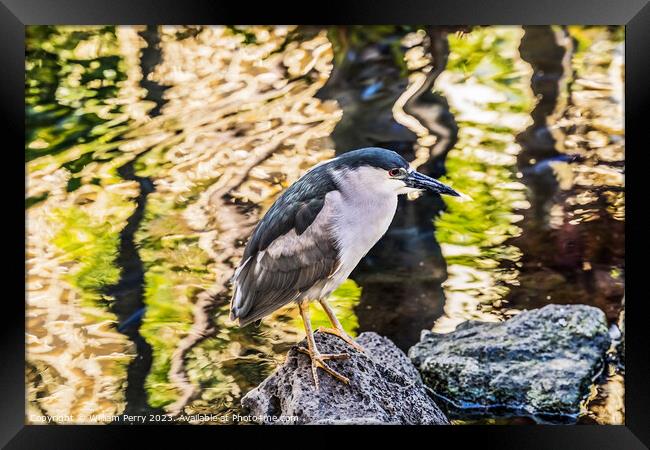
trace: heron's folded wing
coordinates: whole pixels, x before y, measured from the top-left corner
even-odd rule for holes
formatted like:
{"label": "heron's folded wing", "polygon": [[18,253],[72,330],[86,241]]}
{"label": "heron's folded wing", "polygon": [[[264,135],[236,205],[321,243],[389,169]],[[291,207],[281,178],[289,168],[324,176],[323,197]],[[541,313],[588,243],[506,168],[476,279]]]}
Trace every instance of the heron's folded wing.
{"label": "heron's folded wing", "polygon": [[[337,246],[329,222],[328,207],[323,207],[315,219],[299,235],[295,228],[273,240],[265,249],[255,253],[235,277],[235,292],[231,309],[233,318],[238,317],[243,326],[264,316],[290,302],[319,282],[333,275],[339,267],[339,260]],[[299,210],[296,216],[301,216]],[[304,208],[309,208],[308,203]]]}

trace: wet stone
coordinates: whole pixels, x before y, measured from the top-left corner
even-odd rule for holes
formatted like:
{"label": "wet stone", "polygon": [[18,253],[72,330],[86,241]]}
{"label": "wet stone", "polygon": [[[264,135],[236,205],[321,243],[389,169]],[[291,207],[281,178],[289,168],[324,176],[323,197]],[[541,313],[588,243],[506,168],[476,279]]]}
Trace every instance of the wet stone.
{"label": "wet stone", "polygon": [[549,305],[539,309],[525,311],[504,322],[494,323],[470,321],[460,324],[453,333],[439,334],[423,330],[420,342],[409,349],[409,355],[427,385],[457,408],[482,410],[489,409],[509,410],[536,415],[574,416],[580,412],[581,402],[587,397],[592,380],[602,371],[605,354],[611,344],[605,315],[600,309],[584,305]]}
{"label": "wet stone", "polygon": [[[366,349],[364,354],[357,352],[336,336],[316,332],[315,337],[320,353],[350,353],[350,359],[326,361],[330,367],[351,380],[349,386],[336,380],[318,368],[320,389],[316,390],[313,382],[309,357],[293,347],[287,354],[286,362],[277,370],[242,399],[242,404],[257,423],[326,424],[449,424],[448,420],[427,393],[419,375],[405,354],[388,339],[371,332],[361,334],[356,341]],[[299,345],[306,346],[304,339]]]}

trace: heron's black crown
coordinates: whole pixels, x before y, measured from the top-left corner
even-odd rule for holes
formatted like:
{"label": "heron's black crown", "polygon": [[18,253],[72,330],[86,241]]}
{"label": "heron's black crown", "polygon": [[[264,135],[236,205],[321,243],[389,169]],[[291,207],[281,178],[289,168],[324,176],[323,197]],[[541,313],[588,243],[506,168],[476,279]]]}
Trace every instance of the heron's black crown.
{"label": "heron's black crown", "polygon": [[355,168],[363,166],[370,166],[389,170],[393,168],[409,168],[408,162],[396,152],[382,148],[370,147],[344,153],[330,162],[334,169],[339,168]]}

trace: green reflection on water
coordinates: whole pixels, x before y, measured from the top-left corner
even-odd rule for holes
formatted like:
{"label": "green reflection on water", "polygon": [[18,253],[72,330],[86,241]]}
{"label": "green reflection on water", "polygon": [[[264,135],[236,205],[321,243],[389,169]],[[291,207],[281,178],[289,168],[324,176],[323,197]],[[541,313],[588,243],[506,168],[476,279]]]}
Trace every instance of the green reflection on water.
{"label": "green reflection on water", "polygon": [[[68,150],[73,146],[81,146],[87,151],[93,151],[92,143],[105,143],[124,131],[125,128],[113,128],[127,119],[118,103],[109,101],[118,97],[119,85],[126,77],[114,27],[65,27],[31,26],[26,28],[26,156],[27,162],[43,155],[52,155]],[[66,161],[73,173],[78,171],[89,158],[81,159],[77,158]]]}
{"label": "green reflection on water", "polygon": [[[52,242],[64,251],[67,260],[76,263],[76,268],[68,277],[74,286],[79,287],[85,301],[92,303],[102,298],[101,289],[119,281],[120,269],[115,264],[119,243],[119,230],[109,223],[99,221],[84,211],[74,208],[56,210],[54,219],[60,223],[61,227]],[[125,202],[124,206],[128,208],[130,202]]]}
{"label": "green reflection on water", "polygon": [[[354,307],[358,304],[361,294],[361,289],[352,279],[348,279],[331,294],[328,302],[334,311],[341,324],[348,334],[353,337],[357,335],[356,331],[358,327],[358,319],[354,311]],[[316,302],[310,305],[311,321],[314,329],[321,327],[330,327],[332,326],[326,314],[320,305]],[[297,318],[295,322],[297,327],[302,327],[302,320]]]}
{"label": "green reflection on water", "polygon": [[477,28],[464,36],[449,36],[450,52],[448,68],[436,82],[436,88],[449,99],[451,109],[459,125],[458,142],[448,155],[446,162],[447,173],[443,180],[473,199],[465,202],[445,198],[447,209],[436,221],[436,237],[440,244],[448,266],[449,278],[444,284],[446,297],[445,315],[436,322],[434,329],[441,332],[451,331],[460,322],[471,318],[481,320],[497,320],[499,316],[492,313],[493,309],[499,309],[508,290],[508,283],[516,278],[516,269],[504,267],[508,263],[516,263],[522,254],[518,248],[503,243],[509,238],[519,234],[520,230],[516,223],[520,218],[513,211],[519,206],[525,205],[524,186],[516,180],[516,156],[520,149],[513,137],[528,124],[534,100],[528,87],[530,72],[518,56],[517,47],[522,34],[521,29],[512,27]]}
{"label": "green reflection on water", "polygon": [[169,380],[172,356],[180,341],[190,330],[194,319],[193,310],[193,296],[200,286],[209,287],[209,273],[206,269],[208,256],[198,247],[192,231],[185,223],[181,215],[182,211],[174,202],[166,199],[160,195],[153,194],[149,196],[145,217],[136,237],[140,250],[140,255],[145,267],[145,288],[144,301],[147,307],[140,330],[141,334],[151,346],[153,351],[153,362],[145,383],[149,398],[149,404],[154,407],[162,407],[174,402],[178,397],[178,392],[173,382]]}

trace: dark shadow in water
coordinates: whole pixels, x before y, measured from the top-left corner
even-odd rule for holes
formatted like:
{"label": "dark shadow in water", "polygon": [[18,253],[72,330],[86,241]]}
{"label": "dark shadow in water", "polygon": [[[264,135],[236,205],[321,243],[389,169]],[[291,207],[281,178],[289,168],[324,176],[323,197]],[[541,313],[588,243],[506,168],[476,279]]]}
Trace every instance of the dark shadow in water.
{"label": "dark shadow in water", "polygon": [[142,78],[139,84],[147,91],[146,100],[153,101],[156,106],[149,111],[149,116],[154,117],[160,115],[161,109],[165,102],[163,98],[164,91],[168,88],[150,80],[148,76],[151,73],[161,60],[160,37],[157,26],[153,25],[148,25],[145,30],[138,34],[146,41],[147,45],[141,51],[140,65],[142,72]]}
{"label": "dark shadow in water", "polygon": [[144,268],[134,241],[134,235],[138,228],[145,209],[147,195],[154,191],[154,186],[148,178],[137,177],[134,173],[133,160],[118,170],[119,175],[127,180],[134,180],[138,182],[140,189],[140,194],[136,200],[136,208],[134,212],[129,218],[126,225],[120,234],[120,241],[119,254],[116,260],[116,265],[122,269],[122,276],[118,284],[107,289],[107,293],[115,298],[112,310],[117,315],[121,332],[129,337],[136,347],[136,356],[128,367],[127,384],[125,392],[126,403],[124,415],[140,415],[148,413],[158,413],[162,412],[149,407],[147,401],[147,395],[144,385],[152,360],[152,348],[139,333],[140,323],[140,318],[144,310]]}
{"label": "dark shadow in water", "polygon": [[[565,130],[557,124],[558,119],[566,115],[570,108],[577,108],[571,101],[574,74],[570,63],[574,45],[565,30],[546,26],[525,27],[520,49],[521,57],[530,64],[534,72],[531,82],[532,91],[538,96],[538,102],[531,114],[534,124],[516,137],[522,148],[518,160],[518,168],[523,175],[522,181],[527,185],[530,209],[522,211],[524,218],[519,224],[523,233],[509,242],[521,249],[523,254],[518,286],[513,286],[508,296],[511,305],[519,309],[537,308],[549,303],[582,303],[600,307],[612,322],[618,317],[622,295],[622,285],[610,275],[612,268],[622,265],[621,251],[623,247],[624,223],[603,212],[607,210],[606,194],[617,189],[603,181],[597,181],[591,186],[574,184],[561,190],[554,164],[567,164],[571,173],[603,164],[593,148],[573,150],[571,155],[555,140],[564,139],[573,133],[581,136],[590,130],[575,125]],[[562,223],[551,225],[551,207],[559,205],[563,216],[554,218]],[[592,193],[595,197],[587,203],[577,203],[574,198],[583,193]],[[558,106],[563,88],[567,91],[568,104]],[[600,213],[588,216],[589,207]]]}
{"label": "dark shadow in water", "polygon": [[439,27],[429,27],[426,31],[429,44],[427,48],[432,61],[432,68],[426,75],[425,83],[404,103],[404,111],[416,119],[427,128],[432,135],[436,136],[436,142],[432,147],[430,153],[430,159],[417,170],[421,172],[438,178],[445,173],[444,162],[447,154],[456,143],[458,134],[458,127],[445,97],[439,93],[433,91],[434,84],[439,75],[444,71],[447,65],[449,53],[449,44],[447,38],[447,30]]}
{"label": "dark shadow in water", "polygon": [[[134,166],[136,160],[132,160],[118,169],[119,175],[126,180],[133,180],[138,183],[140,193],[136,200],[136,207],[120,234],[119,254],[115,262],[121,270],[121,279],[117,284],[107,289],[107,294],[116,297],[112,309],[118,318],[119,331],[127,335],[136,346],[136,356],[128,367],[127,384],[125,391],[126,406],[123,415],[163,414],[164,410],[150,407],[144,384],[152,363],[152,349],[140,333],[141,318],[144,314],[144,267],[134,240],[134,235],[139,227],[145,211],[147,196],[154,191],[155,187],[150,178],[136,176]],[[148,80],[147,76],[161,60],[157,27],[149,25],[140,35],[147,42],[147,46],[143,48],[140,63],[143,76],[141,84],[148,91],[145,100],[153,101],[156,106],[148,113],[152,117],[158,116],[164,102],[163,97],[164,87]]]}
{"label": "dark shadow in water", "polygon": [[335,144],[337,153],[370,146],[379,146],[394,150],[406,156],[412,153],[417,136],[410,130],[396,121],[392,113],[392,107],[407,87],[408,81],[402,72],[401,62],[402,52],[396,55],[394,51],[404,33],[391,33],[383,36],[378,42],[374,42],[356,27],[338,27],[329,31],[330,38],[335,44],[335,64],[329,79],[315,97],[322,99],[336,99],[342,111],[342,118],[330,135]]}
{"label": "dark shadow in water", "polygon": [[[441,284],[446,278],[446,265],[434,233],[433,217],[445,206],[439,196],[425,195],[414,202],[402,196],[399,201],[396,216],[386,234],[359,264],[351,276],[362,288],[360,301],[355,310],[359,323],[359,332],[372,330],[393,340],[397,346],[405,350],[418,341],[421,329],[430,329],[435,320],[443,314],[444,296]],[[415,159],[416,134],[395,120],[392,110],[394,104],[407,88],[408,83],[402,66],[404,55],[399,43],[407,31],[398,28],[370,44],[363,40],[362,31],[353,28],[337,28],[333,39],[337,44],[335,61],[343,61],[334,70],[328,82],[318,94],[319,98],[336,99],[344,112],[332,135],[337,154],[361,147],[378,146],[394,150],[409,160]],[[456,141],[457,128],[444,97],[430,93],[437,76],[444,69],[449,51],[445,31],[428,30],[429,42],[424,44],[434,63],[423,86],[405,103],[404,112],[417,118],[438,140],[431,153],[429,161],[420,167],[421,171],[437,177],[444,172],[444,158]]]}
{"label": "dark shadow in water", "polygon": [[[524,219],[521,223],[522,233],[510,241],[522,250],[521,286],[512,287],[507,300],[521,308],[526,309],[543,306],[554,299],[536,298],[537,289],[531,288],[536,285],[544,296],[553,289],[549,284],[557,283],[557,279],[579,264],[581,253],[577,245],[574,227],[568,227],[558,236],[563,242],[556,242],[548,225],[550,210],[559,191],[559,184],[552,165],[555,161],[570,161],[570,157],[559,152],[557,148],[557,142],[550,129],[558,104],[564,79],[571,78],[570,65],[566,63],[570,50],[559,42],[564,36],[563,31],[555,30],[550,26],[525,26],[519,50],[522,58],[532,67],[531,88],[537,99],[537,103],[531,114],[534,123],[515,138],[522,148],[516,164],[523,175],[522,180],[528,189],[528,196],[531,206],[524,214]],[[562,266],[554,278],[549,270],[555,262]]]}
{"label": "dark shadow in water", "polygon": [[557,181],[550,166],[543,161],[552,161],[560,155],[556,148],[556,141],[547,125],[548,119],[554,113],[560,93],[562,78],[566,76],[564,60],[567,49],[558,43],[558,37],[550,26],[525,26],[519,50],[522,59],[530,64],[532,69],[531,88],[538,101],[531,114],[534,123],[515,138],[522,148],[518,156],[518,167],[526,175],[524,181],[530,189],[529,197],[534,217],[543,220],[548,217],[548,205],[558,188]]}

